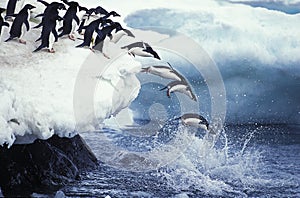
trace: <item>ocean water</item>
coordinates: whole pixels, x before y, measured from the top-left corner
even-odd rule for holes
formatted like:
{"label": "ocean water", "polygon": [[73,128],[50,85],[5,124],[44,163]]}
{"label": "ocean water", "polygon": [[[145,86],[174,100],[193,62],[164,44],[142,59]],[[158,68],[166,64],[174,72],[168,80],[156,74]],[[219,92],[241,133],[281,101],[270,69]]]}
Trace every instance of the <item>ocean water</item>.
{"label": "ocean water", "polygon": [[[159,144],[150,144],[151,140],[149,138],[141,144],[136,144],[134,140],[135,136],[129,139],[128,136],[133,136],[129,129],[122,131],[107,128],[104,130],[82,134],[86,141],[100,161],[98,168],[83,175],[80,181],[75,182],[62,189],[65,195],[71,197],[103,197],[107,196],[114,197],[300,197],[300,130],[299,126],[273,125],[265,126],[246,125],[242,126],[226,126],[213,147],[205,147],[205,142],[209,141],[201,132],[192,134],[190,130],[184,130],[185,134],[178,132],[159,137],[165,139]],[[124,165],[123,169],[119,164],[109,164],[103,153],[104,144],[99,145],[99,136],[104,134],[115,143],[122,139],[122,148],[133,151],[134,149],[139,153],[148,152],[140,148],[148,144],[147,148],[160,146],[180,136],[192,140],[176,159],[156,169],[144,171],[134,171]],[[128,157],[128,161],[136,159]]]}

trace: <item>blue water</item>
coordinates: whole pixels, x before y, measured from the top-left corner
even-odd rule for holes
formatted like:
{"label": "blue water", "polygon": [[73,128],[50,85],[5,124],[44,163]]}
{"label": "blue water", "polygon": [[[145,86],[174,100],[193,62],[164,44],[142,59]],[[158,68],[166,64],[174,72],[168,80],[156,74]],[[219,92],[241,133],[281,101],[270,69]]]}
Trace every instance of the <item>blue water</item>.
{"label": "blue water", "polygon": [[[104,197],[108,195],[112,197],[300,197],[300,128],[293,126],[258,126],[249,125],[245,126],[227,126],[214,147],[207,150],[203,149],[203,140],[199,136],[194,138],[192,144],[188,145],[187,149],[175,160],[166,165],[154,170],[143,172],[128,171],[100,162],[99,167],[95,170],[87,173],[82,176],[82,180],[78,181],[67,186],[62,190],[67,196],[74,197],[84,196],[87,197]],[[122,135],[122,132],[110,129],[105,129],[104,131],[92,132],[84,134],[85,139],[100,161],[101,161],[101,147],[97,138],[100,133],[105,134],[110,134],[119,133],[118,137],[128,136],[128,131]],[[123,143],[129,145],[131,140],[122,138]],[[196,135],[191,133],[188,135],[192,137]]]}

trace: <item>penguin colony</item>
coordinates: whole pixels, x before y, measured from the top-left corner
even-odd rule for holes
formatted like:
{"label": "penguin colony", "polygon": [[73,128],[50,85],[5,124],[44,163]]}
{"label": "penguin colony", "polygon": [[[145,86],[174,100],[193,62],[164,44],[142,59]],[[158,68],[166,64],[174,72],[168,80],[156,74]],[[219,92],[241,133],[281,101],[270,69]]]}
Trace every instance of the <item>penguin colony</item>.
{"label": "penguin colony", "polygon": [[[108,37],[110,41],[116,43],[124,36],[135,37],[131,31],[122,27],[120,23],[114,21],[110,18],[121,17],[116,11],[109,12],[100,6],[88,9],[79,5],[78,2],[65,0],[49,3],[42,0],[37,0],[41,5],[45,7],[44,12],[35,16],[35,18],[41,18],[41,22],[33,28],[41,28],[41,35],[36,41],[40,41],[40,45],[32,52],[37,52],[44,49],[51,53],[55,52],[53,45],[58,41],[60,37],[66,36],[72,40],[76,40],[75,33],[76,31],[83,36],[83,42],[75,47],[87,47],[94,52],[96,50],[102,52],[105,57],[109,58],[103,51],[103,41]],[[18,13],[14,13],[14,7],[12,1],[17,2],[13,0],[9,0],[7,10],[0,8],[0,34],[3,27],[10,27],[9,36],[5,41],[6,42],[16,39],[22,44],[27,44],[23,37],[30,29],[29,21],[31,10],[36,7],[30,4],[26,4]],[[197,98],[193,92],[187,80],[168,63],[168,65],[156,65],[142,68],[141,72],[143,72],[159,76],[163,78],[173,80],[161,90],[167,90],[166,93],[170,99],[172,92],[179,92],[185,94],[193,101],[197,101]],[[161,60],[159,56],[148,43],[142,41],[130,44],[120,48],[127,50],[129,55],[133,56],[150,57]],[[183,124],[200,128],[208,131],[209,124],[203,116],[197,114],[187,113],[174,120],[181,120]],[[81,18],[77,17],[79,12],[85,12]],[[1,14],[6,11],[5,20]],[[64,11],[64,16],[60,16],[60,11]],[[58,27],[61,21],[63,25]],[[12,21],[10,25],[7,21]]]}

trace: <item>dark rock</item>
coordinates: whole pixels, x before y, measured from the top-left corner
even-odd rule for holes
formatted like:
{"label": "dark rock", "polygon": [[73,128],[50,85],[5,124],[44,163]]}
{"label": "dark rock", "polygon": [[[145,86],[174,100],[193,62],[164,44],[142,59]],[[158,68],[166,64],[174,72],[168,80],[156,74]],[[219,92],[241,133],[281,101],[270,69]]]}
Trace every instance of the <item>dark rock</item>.
{"label": "dark rock", "polygon": [[73,181],[78,178],[81,172],[88,169],[93,168],[97,166],[97,159],[93,154],[80,136],[78,135],[72,138],[60,138],[56,135],[47,140],[36,140],[34,143],[25,145],[14,145],[10,148],[0,147],[0,184],[2,192],[4,196],[30,196],[33,192],[44,193],[51,193],[57,190],[67,183]]}

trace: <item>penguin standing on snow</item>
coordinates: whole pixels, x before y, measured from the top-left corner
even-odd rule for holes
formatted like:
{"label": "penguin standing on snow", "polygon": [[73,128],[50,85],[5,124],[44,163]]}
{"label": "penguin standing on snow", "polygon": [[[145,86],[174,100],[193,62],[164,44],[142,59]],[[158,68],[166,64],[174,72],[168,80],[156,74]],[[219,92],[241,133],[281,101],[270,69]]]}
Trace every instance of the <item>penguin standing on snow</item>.
{"label": "penguin standing on snow", "polygon": [[43,48],[47,47],[49,52],[52,53],[54,53],[53,45],[58,39],[58,35],[56,29],[56,21],[59,20],[63,20],[59,15],[58,9],[62,6],[58,3],[51,7],[51,8],[44,16],[42,22],[41,22],[43,26],[40,39],[37,40],[41,40],[41,45],[33,52],[36,52],[42,49]]}
{"label": "penguin standing on snow", "polygon": [[76,26],[80,25],[80,21],[77,15],[77,12],[82,9],[84,8],[82,7],[80,7],[78,3],[73,1],[69,2],[66,0],[62,0],[63,2],[69,6],[66,13],[63,18],[64,19],[63,23],[63,27],[61,28],[62,32],[59,35],[59,37],[61,37],[65,35],[68,35],[69,38],[74,41],[75,39],[74,33]]}
{"label": "penguin standing on snow", "polygon": [[18,14],[14,15],[16,17],[13,22],[9,34],[10,32],[10,36],[5,42],[9,41],[15,38],[18,38],[20,43],[25,44],[26,44],[26,41],[22,39],[24,35],[30,28],[29,24],[30,12],[31,8],[32,9],[36,7],[30,4],[26,4],[24,7]]}
{"label": "penguin standing on snow", "polygon": [[4,8],[0,8],[0,36],[1,36],[2,31],[2,27],[5,26],[9,27],[9,23],[5,22],[2,16],[1,15],[5,10]]}

